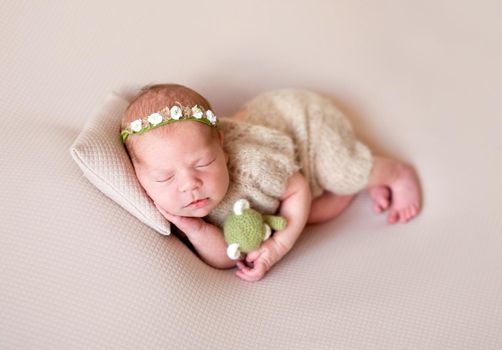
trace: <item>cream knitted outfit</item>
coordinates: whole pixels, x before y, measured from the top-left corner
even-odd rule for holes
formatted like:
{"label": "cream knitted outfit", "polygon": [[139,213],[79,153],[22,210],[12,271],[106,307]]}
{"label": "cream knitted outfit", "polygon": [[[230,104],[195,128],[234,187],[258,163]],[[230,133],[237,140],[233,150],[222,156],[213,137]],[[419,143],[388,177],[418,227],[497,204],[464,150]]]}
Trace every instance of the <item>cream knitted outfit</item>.
{"label": "cream knitted outfit", "polygon": [[299,169],[308,180],[313,197],[318,197],[325,190],[342,195],[353,194],[363,189],[367,184],[373,161],[370,150],[362,143],[355,138],[351,125],[343,113],[336,108],[331,101],[311,91],[296,89],[281,89],[267,92],[258,96],[246,104],[246,116],[243,122],[236,122],[229,119],[220,119],[220,127],[224,135],[224,148],[229,156],[230,185],[226,196],[206,219],[220,227],[236,199],[247,198],[253,207],[259,211],[269,214],[276,212],[280,204],[280,197],[285,192],[288,178]]}

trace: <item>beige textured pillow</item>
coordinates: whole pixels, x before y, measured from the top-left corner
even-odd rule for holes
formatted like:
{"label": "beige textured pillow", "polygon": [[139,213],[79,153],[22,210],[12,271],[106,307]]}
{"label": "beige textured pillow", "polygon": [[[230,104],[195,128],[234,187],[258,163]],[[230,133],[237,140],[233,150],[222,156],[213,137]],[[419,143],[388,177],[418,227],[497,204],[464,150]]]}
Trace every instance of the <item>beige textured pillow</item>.
{"label": "beige textured pillow", "polygon": [[113,91],[107,97],[103,105],[88,121],[70,149],[71,155],[83,172],[87,179],[101,191],[141,221],[163,235],[171,234],[170,224],[159,212],[140,184],[136,177],[132,164],[126,151],[120,140],[120,130],[121,116],[128,104],[128,100]]}

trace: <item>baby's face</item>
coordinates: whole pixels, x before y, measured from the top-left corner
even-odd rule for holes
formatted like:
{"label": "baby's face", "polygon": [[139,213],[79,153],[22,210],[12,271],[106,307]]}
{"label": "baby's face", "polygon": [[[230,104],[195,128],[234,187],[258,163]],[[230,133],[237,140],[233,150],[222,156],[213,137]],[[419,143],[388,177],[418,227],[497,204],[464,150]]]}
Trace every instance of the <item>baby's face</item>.
{"label": "baby's face", "polygon": [[226,194],[229,183],[229,176],[227,166],[227,158],[222,147],[222,139],[214,136],[209,126],[195,121],[185,121],[177,125],[175,130],[170,130],[167,134],[157,133],[137,135],[144,138],[138,141],[135,147],[135,152],[141,160],[134,164],[137,177],[145,190],[155,203],[171,214],[182,216],[203,217],[207,215],[219,204]]}

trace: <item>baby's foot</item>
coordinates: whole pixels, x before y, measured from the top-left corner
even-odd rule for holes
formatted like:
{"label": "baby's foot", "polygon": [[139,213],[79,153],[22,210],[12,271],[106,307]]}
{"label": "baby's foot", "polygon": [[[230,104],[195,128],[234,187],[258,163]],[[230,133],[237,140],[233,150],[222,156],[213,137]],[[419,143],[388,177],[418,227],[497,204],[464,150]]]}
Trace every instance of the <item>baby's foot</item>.
{"label": "baby's foot", "polygon": [[399,164],[397,167],[397,173],[395,178],[389,186],[391,191],[391,205],[387,220],[390,224],[399,221],[403,223],[407,222],[419,213],[421,204],[421,199],[417,175],[415,171],[412,167],[405,164]]}
{"label": "baby's foot", "polygon": [[376,186],[369,189],[369,193],[373,201],[373,207],[376,213],[380,213],[388,209],[391,203],[391,197],[390,199],[391,194],[389,188],[385,186]]}

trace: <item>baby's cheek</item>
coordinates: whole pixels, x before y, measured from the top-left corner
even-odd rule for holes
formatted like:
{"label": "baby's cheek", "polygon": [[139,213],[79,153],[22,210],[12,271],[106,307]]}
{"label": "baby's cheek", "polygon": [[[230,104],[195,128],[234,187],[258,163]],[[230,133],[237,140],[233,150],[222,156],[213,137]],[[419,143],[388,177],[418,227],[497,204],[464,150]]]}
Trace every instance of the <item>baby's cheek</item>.
{"label": "baby's cheek", "polygon": [[170,203],[168,199],[172,196],[164,189],[164,191],[161,187],[157,186],[154,186],[156,187],[150,188],[147,192],[153,201],[158,204],[167,209],[166,205]]}
{"label": "baby's cheek", "polygon": [[212,185],[214,193],[219,200],[221,201],[225,195],[228,189],[229,182],[228,181],[228,177],[225,176],[225,174],[221,175],[215,179],[213,185]]}

